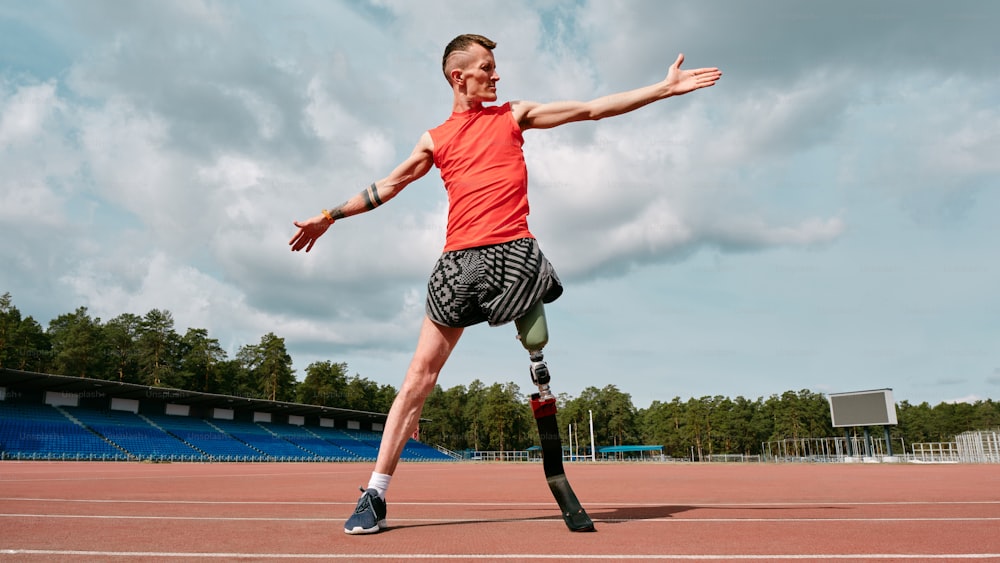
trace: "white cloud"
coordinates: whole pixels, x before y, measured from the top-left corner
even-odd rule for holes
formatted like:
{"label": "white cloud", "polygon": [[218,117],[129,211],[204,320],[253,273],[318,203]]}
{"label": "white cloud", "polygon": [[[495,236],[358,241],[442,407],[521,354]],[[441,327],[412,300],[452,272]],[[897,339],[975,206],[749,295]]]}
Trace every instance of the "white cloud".
{"label": "white cloud", "polygon": [[162,152],[168,133],[168,124],[156,114],[141,113],[125,99],[111,99],[103,107],[85,112],[80,123],[82,145],[94,174],[96,185],[112,199],[139,212],[150,199],[158,196],[161,191],[157,189],[156,182],[162,181],[169,165],[167,155]]}
{"label": "white cloud", "polygon": [[361,129],[361,123],[336,100],[332,98],[331,88],[327,81],[318,76],[311,79],[307,88],[308,104],[305,108],[305,115],[309,117],[307,125],[322,139],[328,141],[340,140],[340,144],[349,144],[355,133]]}
{"label": "white cloud", "polygon": [[942,401],[945,403],[952,404],[964,403],[967,404],[973,404],[979,401],[983,400],[983,398],[975,394],[971,394],[963,397]]}
{"label": "white cloud", "polygon": [[774,246],[809,246],[828,243],[834,240],[843,233],[845,226],[841,218],[807,218],[796,225],[786,226],[773,226],[765,224],[759,217],[747,216],[733,216],[724,218],[725,224],[714,225],[711,229],[713,241],[725,248],[744,249],[756,249]]}
{"label": "white cloud", "polygon": [[208,184],[229,192],[240,192],[259,184],[264,175],[261,166],[252,159],[236,155],[225,155],[220,157],[209,167],[201,168],[199,177]]}
{"label": "white cloud", "polygon": [[9,82],[0,76],[0,207],[0,259],[5,265],[0,271],[0,285],[9,291],[22,287],[35,288],[40,285],[38,278],[46,276],[51,270],[53,261],[69,259],[77,247],[75,239],[78,233],[74,226],[77,216],[89,214],[87,202],[78,197],[81,191],[78,185],[83,163],[78,154],[72,134],[66,131],[65,124],[74,118],[74,110],[60,98],[55,82]]}
{"label": "white cloud", "polygon": [[32,143],[42,134],[45,124],[62,106],[56,96],[54,83],[48,83],[20,87],[9,94],[0,89],[0,99],[3,103],[0,113],[0,148],[6,148],[16,143]]}

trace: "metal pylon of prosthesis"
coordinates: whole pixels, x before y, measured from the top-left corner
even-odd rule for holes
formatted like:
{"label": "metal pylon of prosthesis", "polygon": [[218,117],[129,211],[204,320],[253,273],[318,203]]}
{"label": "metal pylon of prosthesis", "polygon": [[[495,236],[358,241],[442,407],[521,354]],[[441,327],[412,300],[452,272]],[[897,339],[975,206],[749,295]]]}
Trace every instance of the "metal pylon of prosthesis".
{"label": "metal pylon of prosthesis", "polygon": [[538,388],[539,399],[543,401],[554,398],[549,387],[550,377],[548,368],[541,350],[529,351],[530,367],[530,373],[532,381]]}

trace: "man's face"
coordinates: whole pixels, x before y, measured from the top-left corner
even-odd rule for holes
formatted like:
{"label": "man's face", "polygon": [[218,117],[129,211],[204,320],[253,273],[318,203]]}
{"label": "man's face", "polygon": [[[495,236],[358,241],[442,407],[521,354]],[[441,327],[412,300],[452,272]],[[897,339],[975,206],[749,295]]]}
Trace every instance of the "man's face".
{"label": "man's face", "polygon": [[496,71],[496,64],[492,52],[478,44],[474,44],[466,51],[469,55],[470,60],[463,70],[462,77],[466,95],[471,99],[477,101],[493,101],[497,100],[496,83],[500,78]]}

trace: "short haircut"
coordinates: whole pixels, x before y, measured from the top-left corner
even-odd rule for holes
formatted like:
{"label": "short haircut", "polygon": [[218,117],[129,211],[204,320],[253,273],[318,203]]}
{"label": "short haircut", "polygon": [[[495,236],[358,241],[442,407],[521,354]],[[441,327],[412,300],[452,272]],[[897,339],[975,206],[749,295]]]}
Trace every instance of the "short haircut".
{"label": "short haircut", "polygon": [[452,53],[456,52],[465,51],[473,44],[477,44],[491,51],[495,48],[497,44],[484,36],[475,34],[464,34],[456,37],[447,44],[442,59],[442,71],[450,85],[451,81],[448,71],[447,64],[448,60]]}

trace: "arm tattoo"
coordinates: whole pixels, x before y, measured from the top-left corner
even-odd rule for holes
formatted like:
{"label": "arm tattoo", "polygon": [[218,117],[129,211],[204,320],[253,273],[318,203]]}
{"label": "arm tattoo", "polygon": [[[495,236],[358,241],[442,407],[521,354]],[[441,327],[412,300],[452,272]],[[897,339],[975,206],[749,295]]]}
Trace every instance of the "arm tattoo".
{"label": "arm tattoo", "polygon": [[[383,200],[380,197],[375,183],[373,183],[360,193],[365,208],[364,211],[370,211],[383,204]],[[356,199],[354,198],[337,207],[328,210],[334,221],[342,219],[349,216],[349,212],[344,209],[350,209],[350,215],[362,212],[358,210],[355,203]]]}
{"label": "arm tattoo", "polygon": [[370,210],[374,209],[383,203],[379,196],[377,188],[375,183],[372,183],[363,193],[366,208]]}

